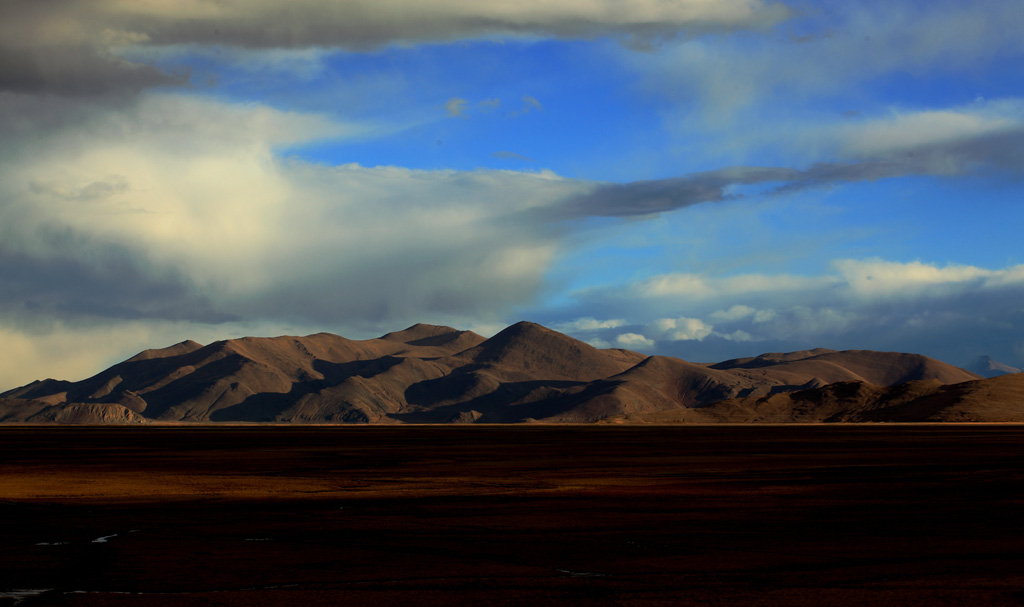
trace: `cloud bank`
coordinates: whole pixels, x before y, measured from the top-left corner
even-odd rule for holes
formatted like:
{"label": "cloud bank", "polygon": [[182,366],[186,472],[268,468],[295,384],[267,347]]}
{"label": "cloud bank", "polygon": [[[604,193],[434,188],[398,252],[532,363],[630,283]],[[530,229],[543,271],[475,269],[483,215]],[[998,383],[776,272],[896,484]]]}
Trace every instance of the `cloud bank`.
{"label": "cloud bank", "polygon": [[576,294],[579,310],[596,310],[625,319],[611,327],[589,322],[565,323],[578,338],[631,345],[646,352],[680,356],[692,360],[713,361],[767,351],[788,351],[817,347],[905,350],[908,342],[924,353],[958,364],[985,352],[1012,361],[1024,346],[1024,306],[1024,265],[995,270],[963,265],[941,265],[922,262],[897,262],[879,259],[835,260],[830,273],[813,276],[774,274],[744,274],[721,277],[683,273],[665,274],[631,283],[628,287],[589,289]]}
{"label": "cloud bank", "polygon": [[149,94],[129,109],[99,111],[72,128],[63,128],[43,138],[26,136],[9,162],[0,167],[0,303],[6,316],[141,318],[219,322],[236,318],[282,318],[327,323],[350,319],[399,322],[433,314],[481,315],[532,298],[557,247],[557,230],[541,224],[525,224],[513,218],[531,207],[550,205],[589,186],[547,173],[420,171],[395,167],[325,166],[275,154],[275,147],[327,136],[343,138],[356,130],[318,116],[283,112],[259,105],[231,105],[179,95]]}

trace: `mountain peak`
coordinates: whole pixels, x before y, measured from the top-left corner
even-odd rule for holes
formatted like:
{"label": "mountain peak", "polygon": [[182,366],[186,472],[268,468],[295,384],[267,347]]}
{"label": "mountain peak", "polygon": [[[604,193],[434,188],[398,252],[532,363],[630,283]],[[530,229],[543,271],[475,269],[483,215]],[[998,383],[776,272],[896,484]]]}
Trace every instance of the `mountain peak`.
{"label": "mountain peak", "polygon": [[827,354],[835,353],[838,351],[825,348],[816,348],[811,350],[806,350],[784,353],[764,353],[757,356],[732,359],[712,365],[712,368],[719,369],[752,368],[764,367],[782,363],[807,359]]}
{"label": "mountain peak", "polygon": [[464,353],[478,363],[499,365],[528,374],[549,379],[584,380],[588,381],[616,374],[632,366],[636,362],[629,362],[554,330],[532,322],[520,321],[508,327],[482,343]]}
{"label": "mountain peak", "polygon": [[997,361],[986,355],[981,355],[962,368],[986,378],[990,378],[1008,374],[1019,373],[1023,373],[1022,369],[1016,368]]}
{"label": "mountain peak", "polygon": [[160,358],[166,358],[183,355],[201,349],[203,345],[189,339],[168,347],[155,349],[149,349],[139,353],[125,361],[130,362]]}
{"label": "mountain peak", "polygon": [[383,340],[404,343],[408,343],[419,340],[441,336],[454,333],[462,333],[458,330],[448,326],[426,324],[424,323],[417,323],[401,331],[390,332],[380,337]]}
{"label": "mountain peak", "polygon": [[498,360],[510,349],[528,344],[533,347],[542,346],[552,347],[558,344],[583,350],[597,350],[590,345],[538,324],[526,321],[520,321],[507,327],[484,342],[480,347],[480,351],[474,358],[481,361]]}

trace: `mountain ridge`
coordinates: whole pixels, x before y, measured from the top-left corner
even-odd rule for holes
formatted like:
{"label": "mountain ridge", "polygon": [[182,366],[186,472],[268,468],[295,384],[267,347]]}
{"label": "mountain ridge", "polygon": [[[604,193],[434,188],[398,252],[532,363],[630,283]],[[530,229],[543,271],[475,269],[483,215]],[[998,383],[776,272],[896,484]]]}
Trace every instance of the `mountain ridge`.
{"label": "mountain ridge", "polygon": [[[883,415],[886,403],[905,403],[910,388],[915,398],[943,393],[947,386],[980,381],[979,375],[921,355],[893,352],[817,349],[787,353],[769,353],[707,365],[620,349],[600,349],[536,323],[520,321],[489,338],[447,326],[419,324],[372,339],[352,340],[325,332],[305,336],[249,337],[216,341],[206,345],[189,340],[163,348],[146,350],[79,382],[43,380],[0,394],[0,421],[38,423],[122,423],[241,422],[394,424],[407,423],[585,423],[614,420],[620,423],[691,422],[848,420]],[[1016,383],[997,384],[996,389],[1014,393]],[[962,414],[984,416],[976,403]],[[980,385],[966,388],[979,393],[992,387]],[[909,416],[906,406],[891,415]]]}

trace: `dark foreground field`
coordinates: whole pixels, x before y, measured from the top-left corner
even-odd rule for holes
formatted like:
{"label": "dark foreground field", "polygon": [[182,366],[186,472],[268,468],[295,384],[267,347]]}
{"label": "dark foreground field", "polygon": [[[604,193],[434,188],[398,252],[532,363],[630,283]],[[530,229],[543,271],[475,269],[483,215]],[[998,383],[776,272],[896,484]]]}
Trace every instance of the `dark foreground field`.
{"label": "dark foreground field", "polygon": [[0,604],[43,605],[825,605],[1024,605],[1024,426],[450,427],[0,428]]}

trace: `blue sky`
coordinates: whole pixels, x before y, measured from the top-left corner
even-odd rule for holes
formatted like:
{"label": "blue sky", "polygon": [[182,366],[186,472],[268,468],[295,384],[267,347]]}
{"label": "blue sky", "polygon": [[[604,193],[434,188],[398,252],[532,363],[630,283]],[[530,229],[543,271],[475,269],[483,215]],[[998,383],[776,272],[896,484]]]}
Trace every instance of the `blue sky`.
{"label": "blue sky", "polygon": [[181,341],[328,331],[363,339],[423,321],[490,333],[522,318],[543,323],[601,347],[621,347],[703,361],[817,347],[912,351],[962,365],[982,353],[1019,367],[1024,362],[1024,255],[1020,246],[1024,159],[1024,14],[1018,2],[829,2],[585,0],[535,4],[498,0],[478,6],[454,0],[125,2],[117,0],[42,3],[17,0],[0,9],[0,353],[0,390],[46,376],[78,380],[140,350]]}

